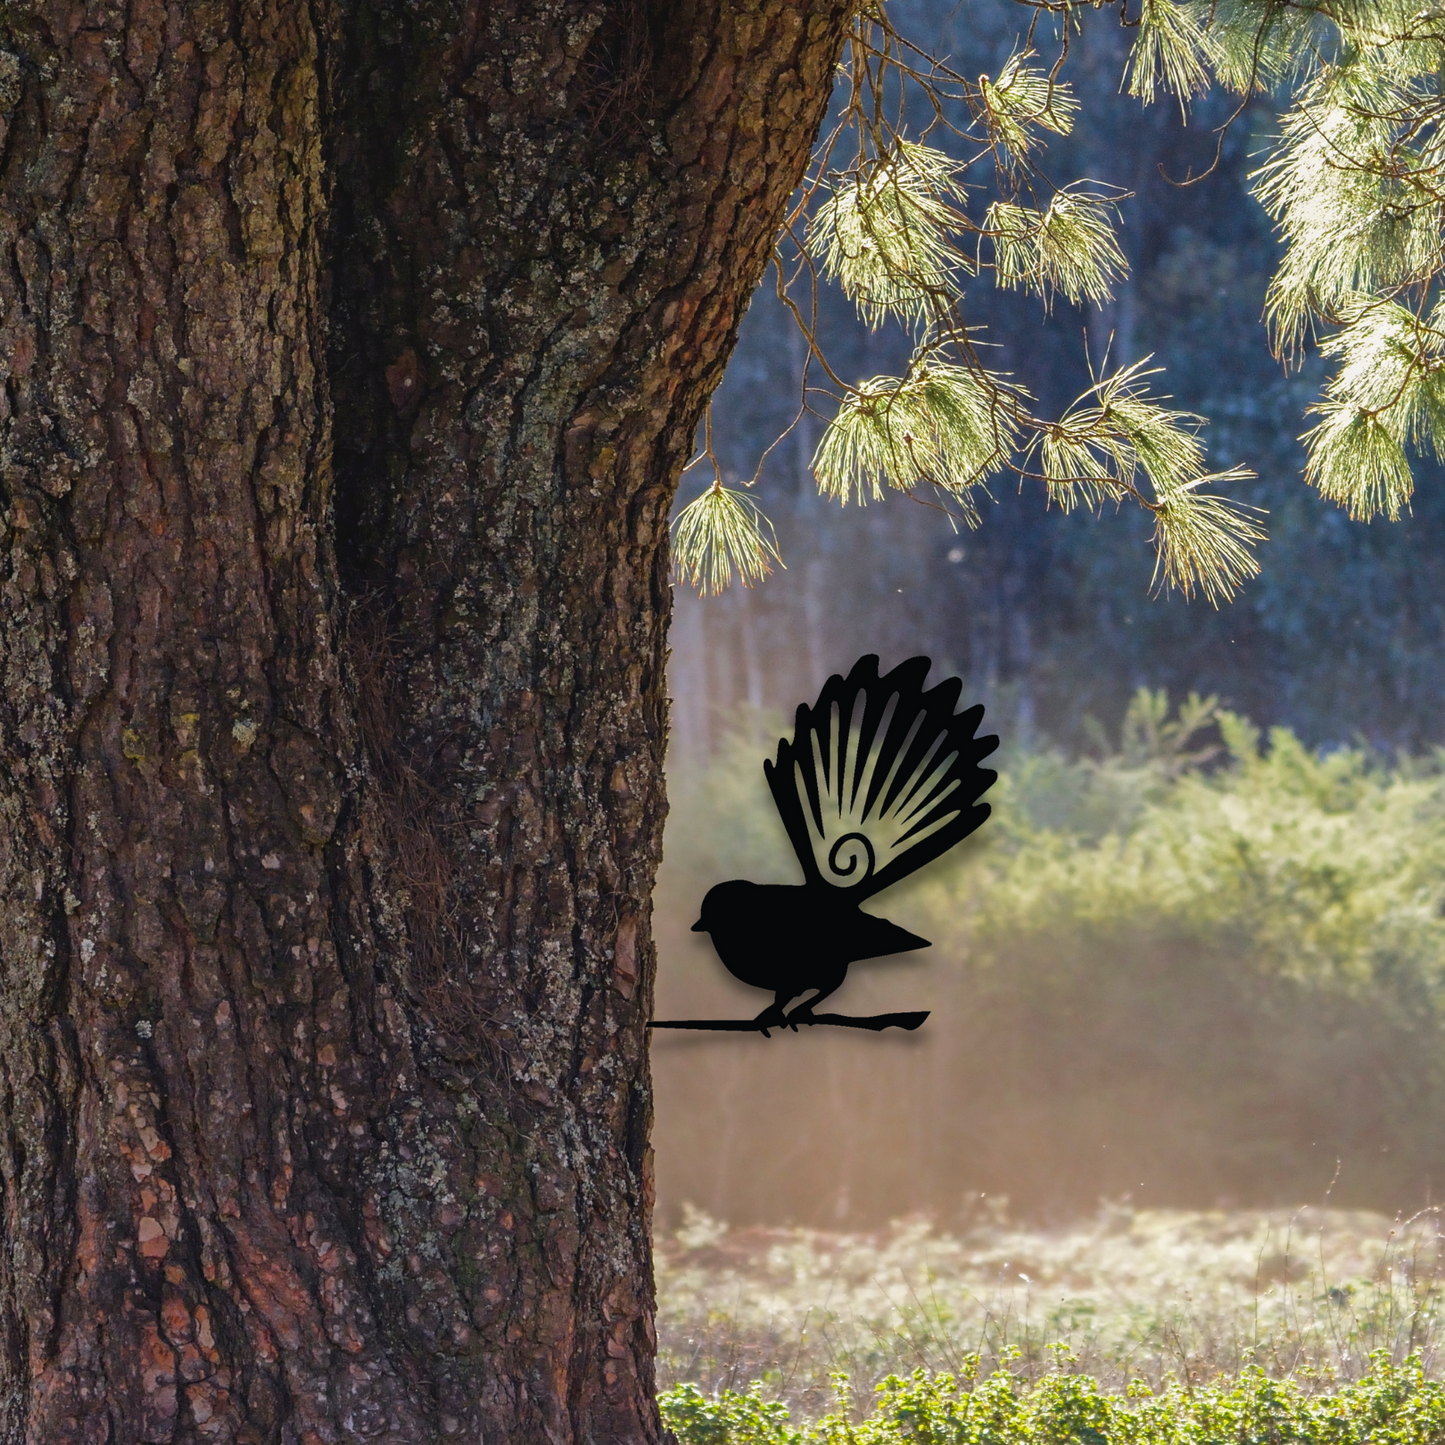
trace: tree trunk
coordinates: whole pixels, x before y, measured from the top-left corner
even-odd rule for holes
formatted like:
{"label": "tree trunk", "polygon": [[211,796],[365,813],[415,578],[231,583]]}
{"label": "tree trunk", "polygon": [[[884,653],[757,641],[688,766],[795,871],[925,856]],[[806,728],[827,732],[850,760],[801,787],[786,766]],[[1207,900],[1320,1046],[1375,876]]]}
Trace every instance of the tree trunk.
{"label": "tree trunk", "polygon": [[0,356],[9,365],[0,413],[0,588],[0,1149],[6,1248],[0,1254],[0,1439],[27,1443],[654,1440],[646,1035],[653,963],[648,902],[661,839],[667,512],[678,473],[826,104],[848,0],[498,1],[29,0],[0,10]]}

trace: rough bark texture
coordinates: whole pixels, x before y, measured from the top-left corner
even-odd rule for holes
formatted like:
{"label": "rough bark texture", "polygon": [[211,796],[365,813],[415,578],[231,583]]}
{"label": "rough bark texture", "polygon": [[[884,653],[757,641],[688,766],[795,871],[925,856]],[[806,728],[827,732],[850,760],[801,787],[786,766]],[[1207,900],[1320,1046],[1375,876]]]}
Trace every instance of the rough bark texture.
{"label": "rough bark texture", "polygon": [[661,838],[667,511],[677,474],[825,105],[846,0],[335,4],[272,0],[32,0],[0,10],[0,502],[0,1176],[0,1439],[27,1443],[654,1440],[645,1022],[654,966],[647,905]]}

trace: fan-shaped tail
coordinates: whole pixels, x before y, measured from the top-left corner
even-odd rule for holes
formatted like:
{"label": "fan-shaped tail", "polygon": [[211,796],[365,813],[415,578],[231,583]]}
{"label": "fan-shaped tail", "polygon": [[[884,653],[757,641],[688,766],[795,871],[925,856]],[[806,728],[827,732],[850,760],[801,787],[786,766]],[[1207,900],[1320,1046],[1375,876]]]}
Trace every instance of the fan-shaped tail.
{"label": "fan-shaped tail", "polygon": [[972,833],[989,816],[989,806],[976,801],[998,776],[978,763],[999,745],[996,736],[975,737],[984,710],[981,704],[955,715],[962,684],[952,678],[925,692],[923,685],[931,663],[924,657],[911,658],[880,677],[877,655],[861,657],[847,677],[831,676],[814,704],[798,708],[794,739],[780,741],[776,762],[763,764],[770,789],[808,881],[832,884],[859,901],[901,880]]}

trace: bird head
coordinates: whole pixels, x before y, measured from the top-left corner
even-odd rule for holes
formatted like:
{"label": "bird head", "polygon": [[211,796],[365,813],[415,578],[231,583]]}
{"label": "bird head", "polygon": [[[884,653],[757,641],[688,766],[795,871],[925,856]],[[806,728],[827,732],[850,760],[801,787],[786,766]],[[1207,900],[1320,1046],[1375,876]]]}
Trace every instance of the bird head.
{"label": "bird head", "polygon": [[733,880],[712,886],[702,901],[699,918],[690,930],[696,932],[712,932],[720,922],[725,922],[742,903],[746,894],[757,886],[745,880]]}

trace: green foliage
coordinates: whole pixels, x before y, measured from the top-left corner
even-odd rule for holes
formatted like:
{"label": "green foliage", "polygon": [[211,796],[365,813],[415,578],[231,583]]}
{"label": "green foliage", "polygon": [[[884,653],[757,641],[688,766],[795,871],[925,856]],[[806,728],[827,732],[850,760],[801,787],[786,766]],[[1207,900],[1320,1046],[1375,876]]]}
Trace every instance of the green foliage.
{"label": "green foliage", "polygon": [[[1263,970],[1335,987],[1399,989],[1402,1000],[1418,984],[1432,1018],[1445,1002],[1445,829],[1445,780],[1433,759],[1389,765],[1359,749],[1312,755],[1286,729],[1272,731],[1267,750],[1248,721],[1195,697],[1168,723],[1161,695],[1140,691],[1127,716],[1122,750],[1097,761],[1068,762],[1048,752],[1024,756],[1004,770],[994,790],[993,842],[952,885],[966,894],[970,936],[983,952],[1013,948],[1026,935],[1086,928],[1116,934],[1146,928],[1205,939],[1227,935]],[[1208,773],[1199,764],[1221,761],[1195,740],[1208,725],[1217,723],[1228,763]]]}
{"label": "green foliage", "polygon": [[1069,85],[1029,64],[1036,52],[1027,49],[1010,57],[995,80],[983,74],[979,79],[978,106],[1000,159],[1007,165],[1015,158],[1027,159],[1039,143],[1034,127],[1060,135],[1069,135],[1080,107]]}
{"label": "green foliage", "polygon": [[791,1426],[786,1410],[763,1401],[757,1387],[745,1393],[725,1391],[711,1401],[688,1383],[660,1397],[663,1419],[681,1445],[1004,1445],[1219,1445],[1223,1442],[1266,1442],[1282,1445],[1435,1445],[1445,1434],[1445,1385],[1427,1378],[1417,1355],[1395,1365],[1383,1351],[1374,1356],[1369,1375],[1335,1391],[1309,1394],[1292,1381],[1273,1379],[1256,1366],[1208,1385],[1172,1385],[1157,1396],[1140,1383],[1123,1395],[1104,1394],[1089,1376],[1072,1372],[1070,1356],[1060,1349],[1057,1368],[1030,1384],[1003,1369],[980,1378],[978,1356],[967,1357],[956,1376],[917,1370],[909,1377],[889,1376],[878,1385],[872,1414],[858,1422],[839,1412],[800,1427]]}
{"label": "green foliage", "polygon": [[1389,423],[1349,400],[1329,400],[1315,409],[1324,419],[1305,435],[1311,451],[1306,476],[1325,497],[1346,507],[1353,519],[1367,521],[1381,512],[1394,522],[1409,502],[1414,484],[1405,450]]}
{"label": "green foliage", "polygon": [[[1157,565],[1167,584],[1188,594],[1197,588],[1212,602],[1233,596],[1237,586],[1260,570],[1250,548],[1266,536],[1245,508],[1198,490],[1210,481],[1248,476],[1241,469],[1209,476],[1203,472],[1203,451],[1194,432],[1202,418],[1164,408],[1148,398],[1142,381],[1150,374],[1147,358],[1097,382],[1058,422],[1044,429],[1039,442],[1044,476],[1051,500],[1067,510],[1132,496],[1154,514]],[[1152,486],[1152,496],[1141,493],[1139,481],[1141,471]]]}
{"label": "green foliage", "polygon": [[953,203],[963,198],[956,177],[958,167],[945,154],[929,146],[899,139],[886,156],[840,180],[814,215],[810,230],[810,246],[828,280],[837,280],[869,325],[875,328],[893,316],[912,324],[928,319],[931,299],[950,296],[954,274],[962,259],[947,240],[954,223]]}
{"label": "green foliage", "polygon": [[1151,104],[1160,88],[1184,100],[1206,89],[1210,82],[1209,7],[1198,3],[1178,3],[1174,0],[1142,0],[1138,35],[1130,59],[1126,80],[1127,91]]}
{"label": "green foliage", "polygon": [[708,490],[686,507],[673,524],[673,547],[689,583],[705,595],[720,593],[729,585],[735,567],[744,586],[760,580],[771,571],[770,560],[780,561],[772,528],[756,502],[748,494],[723,486],[719,478]]}
{"label": "green foliage", "polygon": [[1321,347],[1323,354],[1341,358],[1341,365],[1326,387],[1325,400],[1314,410],[1324,418],[1305,438],[1310,452],[1306,476],[1324,495],[1346,507],[1354,518],[1366,520],[1382,512],[1394,521],[1410,500],[1413,484],[1405,448],[1430,446],[1438,457],[1445,446],[1445,361],[1442,352],[1445,335],[1398,303],[1384,298],[1364,301],[1355,298],[1344,314],[1347,323]]}
{"label": "green foliage", "polygon": [[1201,698],[1192,692],[1179,708],[1177,717],[1170,719],[1170,703],[1166,690],[1140,688],[1131,700],[1123,721],[1117,758],[1119,767],[1125,770],[1149,769],[1163,780],[1169,781],[1214,759],[1219,753],[1219,747],[1208,743],[1197,745],[1199,734],[1219,720],[1232,717],[1220,710],[1217,697]]}
{"label": "green foliage", "polygon": [[[915,494],[933,487],[968,525],[978,524],[972,493],[1004,467],[1074,502],[1132,501],[1154,516],[1155,579],[1190,596],[1198,590],[1216,605],[1257,569],[1251,549],[1264,533],[1237,508],[1203,489],[1253,474],[1241,469],[1209,474],[1195,433],[1198,420],[1149,402],[1145,369],[1130,367],[1098,382],[1103,414],[1079,437],[1079,416],[1057,423],[1031,414],[1027,388],[984,362],[979,339],[963,318],[967,282],[981,270],[991,271],[995,285],[1099,306],[1128,269],[1115,233],[1115,195],[1080,185],[1054,186],[1038,164],[1045,136],[1069,134],[1079,106],[1055,67],[1045,72],[1032,49],[1016,50],[994,77],[967,78],[919,52],[893,29],[883,4],[861,8],[850,41],[846,100],[839,123],[822,141],[776,262],[778,292],[807,336],[812,358],[826,375],[837,407],[812,460],[820,491],[840,501],[881,499],[886,488]],[[912,333],[915,358],[906,375],[849,382],[830,367],[816,340],[818,286],[835,281],[871,329],[892,322]],[[736,518],[716,500],[678,529],[674,550],[685,573],[702,585],[730,576],[742,553],[719,533]],[[1168,81],[1194,86],[1193,73],[1180,70],[1178,38],[1204,25],[1194,8],[1148,0],[1141,43]],[[1109,456],[1109,467],[1041,478],[1028,470],[1027,458],[1043,440],[1051,458],[1068,468],[1091,451]],[[996,196],[977,220],[966,174],[988,162]],[[919,95],[935,117],[921,138],[904,133],[908,93]],[[1136,465],[1149,474],[1152,494],[1133,484]],[[949,135],[969,157],[960,160],[939,144]],[[972,119],[964,126],[947,119],[962,107]],[[1136,67],[1137,82],[1152,94],[1153,81]],[[852,140],[851,156],[839,166],[834,157]],[[709,559],[730,558],[724,570]]]}
{"label": "green foliage", "polygon": [[787,1408],[779,1403],[764,1401],[756,1390],[745,1392],[724,1391],[716,1400],[708,1400],[692,1383],[684,1383],[661,1397],[664,1421],[681,1445],[786,1445],[801,1445],[807,1437],[803,1431],[792,1427]]}
{"label": "green foliage", "polygon": [[[898,321],[930,355],[945,353],[1015,424],[997,449],[954,449],[950,424],[922,422],[935,394],[915,389],[911,427],[939,443],[923,465],[900,465],[895,445],[829,435],[817,455],[824,468],[843,452],[857,464],[846,487],[836,466],[819,480],[832,496],[861,496],[865,485],[916,488],[931,482],[960,495],[1003,465],[1032,476],[1003,443],[1042,448],[1049,494],[1072,505],[1131,500],[1153,513],[1157,581],[1220,601],[1254,573],[1259,524],[1207,488],[1244,472],[1207,473],[1189,419],[1155,407],[1158,431],[1180,464],[1152,497],[1085,459],[1100,448],[1073,435],[1077,417],[1056,421],[1028,413],[1023,389],[986,365],[962,316],[967,280],[989,270],[997,286],[1098,305],[1127,270],[1114,228],[1115,197],[1077,185],[1054,186],[1038,163],[1043,140],[1071,132],[1079,106],[1055,67],[1045,72],[1031,49],[1015,53],[995,78],[966,79],[915,53],[891,28],[884,5],[862,11],[851,47],[851,95],[842,126],[824,141],[809,191],[822,195],[792,274],[837,280],[871,326]],[[1306,436],[1308,482],[1359,520],[1400,517],[1412,494],[1411,452],[1445,453],[1445,338],[1440,321],[1445,299],[1445,27],[1436,7],[1409,0],[1142,0],[1124,84],[1147,103],[1166,91],[1185,103],[1216,80],[1242,96],[1288,86],[1291,99],[1278,136],[1255,175],[1255,193],[1277,223],[1285,247],[1269,287],[1265,316],[1278,351],[1291,355],[1322,334],[1322,354],[1338,361]],[[911,139],[883,117],[910,86],[922,90],[935,114],[930,133],[953,133],[974,155],[962,162],[931,139]],[[913,378],[851,384],[829,371],[838,396],[832,431],[855,433],[881,390],[903,395]],[[963,176],[987,158],[997,194],[976,222]],[[834,151],[850,127],[857,149],[849,164],[830,169]],[[950,127],[943,116],[960,100],[974,119],[971,127]],[[1142,406],[1142,370],[1118,380]]]}
{"label": "green foliage", "polygon": [[1057,192],[1045,210],[1003,201],[993,203],[986,214],[983,230],[993,243],[996,283],[1005,288],[1025,287],[1047,297],[1057,290],[1077,305],[1087,300],[1097,305],[1112,297],[1112,283],[1126,275],[1127,263],[1116,238],[1112,214],[1114,206],[1112,198],[1077,189]]}
{"label": "green foliage", "polygon": [[1306,479],[1360,520],[1383,514],[1394,521],[1409,501],[1413,485],[1407,451],[1428,446],[1441,453],[1441,337],[1437,327],[1445,253],[1441,243],[1445,212],[1445,133],[1441,129],[1445,34],[1438,8],[1401,0],[1335,0],[1309,7],[1268,0],[1261,3],[1145,0],[1130,73],[1131,88],[1148,99],[1159,82],[1182,99],[1204,87],[1210,71],[1240,93],[1292,77],[1296,90],[1278,140],[1255,176],[1255,192],[1278,224],[1285,249],[1269,288],[1266,313],[1277,347],[1292,353],[1318,328],[1338,327],[1321,349],[1341,361],[1317,410],[1323,420],[1304,436],[1310,454]]}
{"label": "green foliage", "polygon": [[861,505],[882,498],[881,482],[905,492],[923,483],[931,483],[962,502],[969,522],[977,522],[970,492],[1001,466],[1012,447],[1017,428],[1010,406],[1013,395],[1002,387],[987,387],[972,370],[924,357],[904,380],[880,376],[862,384],[845,399],[812,461],[821,492],[845,503],[851,498]]}

